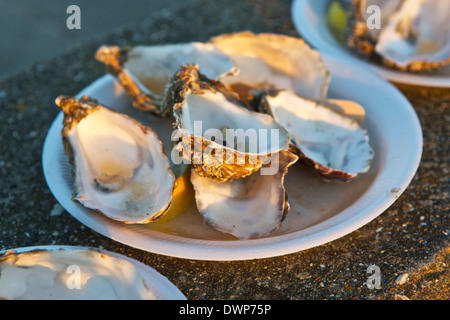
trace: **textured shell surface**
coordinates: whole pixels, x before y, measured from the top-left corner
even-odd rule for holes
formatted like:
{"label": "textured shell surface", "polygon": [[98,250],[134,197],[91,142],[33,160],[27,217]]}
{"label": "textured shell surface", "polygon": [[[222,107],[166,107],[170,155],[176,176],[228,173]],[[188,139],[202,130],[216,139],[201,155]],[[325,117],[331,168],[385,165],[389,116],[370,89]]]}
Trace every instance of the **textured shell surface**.
{"label": "textured shell surface", "polygon": [[208,79],[198,72],[197,66],[188,65],[181,68],[179,72],[174,76],[167,88],[166,100],[163,106],[164,113],[172,112],[181,140],[178,146],[183,150],[182,154],[185,159],[191,162],[200,174],[214,179],[219,182],[231,181],[233,179],[246,176],[260,169],[270,154],[289,149],[290,138],[285,129],[276,122],[271,116],[250,110],[234,93],[218,82]]}
{"label": "textured shell surface", "polygon": [[421,71],[439,68],[450,63],[450,25],[448,22],[450,19],[450,2],[445,0],[404,0],[401,6],[390,18],[387,24],[380,33],[375,49],[376,52],[383,58],[383,62],[387,65],[398,69],[410,71]]}
{"label": "textured shell surface", "polygon": [[393,69],[411,72],[429,72],[440,68],[450,63],[450,28],[448,22],[450,18],[450,2],[445,0],[354,0],[349,11],[348,25],[345,34],[346,44],[356,52],[376,62]]}

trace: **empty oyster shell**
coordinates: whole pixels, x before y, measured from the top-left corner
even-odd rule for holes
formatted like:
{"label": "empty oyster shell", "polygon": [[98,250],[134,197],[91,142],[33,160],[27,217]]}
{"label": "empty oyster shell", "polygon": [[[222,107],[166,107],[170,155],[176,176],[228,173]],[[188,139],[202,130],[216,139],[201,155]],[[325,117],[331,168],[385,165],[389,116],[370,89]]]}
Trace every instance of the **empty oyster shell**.
{"label": "empty oyster shell", "polygon": [[56,99],[56,103],[64,112],[63,128],[61,132],[64,144],[64,149],[72,165],[74,180],[74,199],[81,203],[86,207],[97,210],[110,218],[127,223],[145,223],[157,220],[168,210],[171,204],[175,178],[172,172],[162,144],[155,132],[150,128],[127,116],[116,112],[95,102],[88,97],[84,97],[79,100],[69,97],[61,96]]}
{"label": "empty oyster shell", "polygon": [[271,164],[276,169],[274,173],[264,174],[263,169],[253,173],[247,177],[236,179],[230,182],[219,183],[207,177],[202,177],[193,169],[191,175],[191,181],[194,187],[197,207],[206,221],[216,229],[222,232],[231,234],[240,239],[267,236],[278,228],[288,213],[289,209],[288,197],[283,184],[288,167],[297,161],[298,157],[289,151],[282,151],[274,156]]}
{"label": "empty oyster shell", "polygon": [[229,56],[238,69],[239,73],[226,76],[220,81],[240,94],[242,99],[247,98],[249,89],[291,89],[303,96],[315,99],[325,98],[329,83],[329,72],[321,57],[320,53],[313,49],[302,39],[279,34],[263,33],[257,34],[247,31],[235,33],[222,35],[211,38],[210,41]]}
{"label": "empty oyster shell", "polygon": [[144,276],[136,262],[127,258],[101,250],[73,247],[52,247],[52,249],[31,248],[27,251],[10,250],[0,257],[0,299],[21,300],[105,300],[134,300],[141,299],[152,300],[160,298],[161,293],[153,289],[154,284],[150,283]]}
{"label": "empty oyster shell", "polygon": [[180,140],[176,147],[182,158],[192,164],[197,171],[199,175],[209,177],[218,182],[230,181],[236,178],[244,177],[260,169],[265,162],[270,159],[271,154],[277,153],[281,150],[288,150],[291,139],[284,128],[279,125],[271,116],[249,110],[244,103],[237,98],[232,91],[227,90],[220,82],[208,79],[198,71],[198,67],[194,65],[186,65],[174,76],[167,88],[163,105],[163,114],[172,114],[175,120]]}
{"label": "empty oyster shell", "polygon": [[98,49],[96,53],[96,59],[109,67],[109,72],[111,72],[127,90],[133,101],[134,106],[142,110],[147,111],[159,117],[160,113],[159,107],[162,101],[165,85],[172,75],[176,73],[181,66],[188,63],[198,64],[200,69],[204,74],[213,79],[218,79],[230,73],[236,72],[235,66],[226,55],[216,48],[213,44],[197,42],[190,43],[170,44],[147,46],[138,46],[131,48],[121,48],[117,46],[103,46]]}
{"label": "empty oyster shell", "polygon": [[301,162],[313,167],[317,172],[327,178],[349,181],[368,171],[374,152],[370,146],[367,132],[361,128],[357,121],[338,112],[339,106],[329,106],[330,102],[324,102],[302,98],[290,90],[280,90],[261,94],[260,109],[272,115],[277,122],[284,126],[292,137],[292,141]]}
{"label": "empty oyster shell", "polygon": [[449,22],[450,16],[450,1],[446,0],[404,0],[400,7],[390,18],[387,25],[383,29],[380,34],[374,50],[382,57],[382,61],[386,66],[408,71],[421,71],[435,69],[439,68],[450,63],[450,26]]}

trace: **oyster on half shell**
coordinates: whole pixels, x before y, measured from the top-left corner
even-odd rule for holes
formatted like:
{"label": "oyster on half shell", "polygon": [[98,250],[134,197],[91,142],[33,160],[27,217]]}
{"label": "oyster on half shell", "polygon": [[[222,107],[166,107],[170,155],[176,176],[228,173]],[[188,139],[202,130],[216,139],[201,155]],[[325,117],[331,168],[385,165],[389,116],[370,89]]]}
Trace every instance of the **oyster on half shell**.
{"label": "oyster on half shell", "polygon": [[135,107],[158,116],[160,115],[160,108],[166,84],[172,75],[176,73],[181,66],[188,63],[199,65],[199,69],[207,76],[213,79],[219,79],[231,73],[236,72],[236,68],[229,58],[211,43],[192,42],[186,43],[143,46],[137,46],[130,48],[121,48],[117,46],[101,46],[96,53],[96,59],[106,65],[108,69],[126,89],[131,97]]}
{"label": "oyster on half shell", "polygon": [[191,181],[194,187],[197,208],[207,222],[219,231],[231,234],[240,239],[267,236],[278,228],[288,213],[290,208],[286,191],[283,184],[285,175],[289,167],[299,159],[296,155],[284,150],[273,156],[271,166],[277,170],[269,174],[265,174],[263,168],[245,177],[234,180],[230,182],[219,183],[207,177],[202,177],[193,169],[191,175]]}
{"label": "oyster on half shell", "polygon": [[327,178],[349,181],[368,171],[374,152],[369,143],[367,132],[359,125],[357,121],[338,112],[339,106],[331,106],[332,102],[307,99],[299,96],[289,89],[269,92],[260,93],[259,108],[264,112],[271,114],[277,122],[284,126],[292,137],[292,143],[299,157],[299,161],[314,168],[318,173]]}
{"label": "oyster on half shell", "polygon": [[[348,46],[357,52],[388,67],[404,71],[419,72],[434,70],[450,63],[450,26],[448,22],[450,18],[450,2],[446,0],[354,0],[349,15],[349,22],[345,37]],[[368,28],[369,20],[375,13],[369,8],[373,6],[380,9],[379,27]]]}
{"label": "oyster on half shell", "polygon": [[200,73],[196,65],[185,65],[180,70],[171,80],[167,88],[163,105],[163,114],[173,115],[180,140],[176,147],[182,158],[192,164],[199,175],[208,177],[218,182],[226,182],[238,178],[244,177],[260,169],[270,159],[271,155],[289,149],[290,137],[285,129],[281,126],[269,115],[249,110],[246,104],[237,98],[235,94],[219,82],[209,79]]}
{"label": "oyster on half shell", "polygon": [[110,218],[127,223],[145,223],[157,220],[168,210],[171,204],[175,178],[170,168],[170,164],[161,141],[152,129],[143,125],[138,121],[99,104],[85,96],[79,100],[71,97],[61,96],[56,99],[56,103],[64,113],[63,129],[61,133],[64,145],[64,150],[68,157],[73,169],[74,185],[73,198],[88,208],[97,210]]}
{"label": "oyster on half shell", "polygon": [[53,249],[36,249],[32,248],[28,251],[22,251],[10,250],[0,257],[0,299],[18,300],[115,300],[160,299],[160,293],[155,290],[152,283],[145,279],[140,269],[132,261],[118,255],[101,250],[84,248],[67,248],[57,247]]}
{"label": "oyster on half shell", "polygon": [[[401,4],[403,0],[353,0],[349,14],[348,21],[349,21],[345,37],[348,46],[361,54],[370,57],[374,57],[375,53],[375,48],[381,31],[386,25],[392,14],[394,14]],[[380,28],[369,28],[367,22],[373,12],[370,8],[373,6],[380,8]]]}
{"label": "oyster on half shell", "polygon": [[302,39],[279,34],[265,33],[255,34],[249,31],[221,35],[211,38],[210,41],[226,54],[228,55],[238,69],[238,73],[227,75],[221,81],[234,90],[245,100],[250,90],[271,89],[291,89],[303,96],[314,99],[321,99],[326,97],[330,79],[328,69],[322,60],[319,52],[313,49]]}
{"label": "oyster on half shell", "polygon": [[383,29],[380,34],[374,50],[382,57],[382,62],[387,66],[403,70],[412,71],[421,71],[439,68],[450,63],[450,1],[446,0],[404,0],[401,6],[390,18],[387,25]]}

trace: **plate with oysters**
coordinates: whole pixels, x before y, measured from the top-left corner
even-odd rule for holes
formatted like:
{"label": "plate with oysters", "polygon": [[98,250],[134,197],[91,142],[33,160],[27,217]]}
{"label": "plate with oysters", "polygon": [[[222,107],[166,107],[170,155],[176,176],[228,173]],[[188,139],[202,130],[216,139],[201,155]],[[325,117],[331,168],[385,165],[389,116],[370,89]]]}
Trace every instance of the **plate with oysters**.
{"label": "plate with oysters", "polygon": [[105,74],[74,97],[62,95],[55,98],[55,107],[61,110],[49,129],[44,145],[42,159],[45,178],[56,199],[68,212],[82,223],[106,237],[149,252],[188,259],[213,260],[240,260],[272,257],[295,252],[330,242],[367,224],[394,203],[411,181],[418,167],[422,151],[422,130],[416,114],[407,99],[391,84],[377,75],[363,71],[344,60],[314,50],[303,39],[280,34],[243,32],[213,36],[209,41],[120,47],[110,44],[99,47],[93,58],[105,66]]}
{"label": "plate with oysters", "polygon": [[450,26],[448,22],[450,18],[450,2],[446,0],[328,0],[321,1],[302,0],[295,0],[292,6],[292,17],[295,27],[304,39],[317,50],[350,60],[352,64],[358,64],[393,82],[406,84],[445,88],[450,87]]}
{"label": "plate with oysters", "polygon": [[2,300],[186,300],[186,298],[172,282],[152,268],[136,260],[118,253],[95,248],[74,246],[56,246],[39,246],[16,248],[0,251],[0,296]]}

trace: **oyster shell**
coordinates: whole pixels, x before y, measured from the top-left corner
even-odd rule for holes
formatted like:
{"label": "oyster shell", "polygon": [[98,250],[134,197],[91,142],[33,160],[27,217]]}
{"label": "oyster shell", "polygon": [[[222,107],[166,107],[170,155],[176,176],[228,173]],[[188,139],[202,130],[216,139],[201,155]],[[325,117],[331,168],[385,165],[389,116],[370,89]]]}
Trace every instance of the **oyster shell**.
{"label": "oyster shell", "polygon": [[[346,40],[348,46],[360,54],[375,59],[377,59],[375,48],[381,31],[386,25],[391,15],[395,13],[403,1],[404,0],[353,0],[348,19],[348,24],[345,36]],[[373,12],[367,9],[374,5],[380,8],[380,20],[381,28],[369,28],[367,22]]]}
{"label": "oyster shell", "polygon": [[111,299],[116,300],[157,299],[157,294],[150,288],[152,287],[132,262],[104,251],[89,249],[59,249],[47,250],[40,249],[22,252],[10,250],[0,257],[0,299],[21,300],[27,299],[38,300],[50,300],[54,299],[63,300],[99,300]]}
{"label": "oyster shell", "polygon": [[400,7],[390,18],[387,25],[383,29],[380,34],[374,50],[382,57],[382,61],[386,66],[408,71],[421,71],[435,69],[439,68],[450,63],[450,1],[446,0],[405,0]]}
{"label": "oyster shell", "polygon": [[198,71],[198,67],[194,65],[186,65],[174,76],[167,88],[163,105],[163,114],[172,114],[175,120],[179,141],[176,148],[182,159],[193,165],[199,175],[209,177],[218,182],[226,182],[238,178],[244,177],[260,169],[265,162],[270,160],[271,155],[289,149],[290,138],[285,129],[278,124],[271,116],[249,110],[244,103],[235,96],[233,92],[226,89],[220,82],[208,79]]}
{"label": "oyster shell", "polygon": [[85,96],[79,100],[69,97],[61,96],[56,99],[56,103],[64,112],[63,128],[61,132],[64,144],[64,149],[72,165],[74,180],[74,199],[89,208],[97,210],[110,218],[127,223],[145,223],[157,220],[168,210],[171,204],[175,178],[170,168],[170,164],[162,144],[155,132],[134,119],[119,113],[99,104]]}
{"label": "oyster shell", "polygon": [[313,49],[302,39],[279,34],[263,33],[257,34],[247,31],[235,33],[222,35],[211,38],[210,41],[229,56],[238,69],[239,73],[226,76],[220,81],[240,94],[242,99],[246,99],[250,89],[291,89],[303,96],[315,99],[325,98],[329,83],[329,72],[321,57],[320,53]]}
{"label": "oyster shell", "polygon": [[[349,27],[346,34],[347,45],[357,52],[383,64],[388,67],[405,71],[417,72],[437,69],[450,63],[450,27],[448,23],[450,16],[450,3],[444,0],[354,0],[349,19]],[[367,23],[372,11],[367,11],[373,4],[381,9],[380,28],[369,28]]]}
{"label": "oyster shell", "polygon": [[236,72],[235,66],[226,55],[216,48],[213,44],[197,42],[188,43],[170,44],[147,46],[137,46],[130,48],[121,48],[117,46],[103,46],[98,49],[95,56],[97,60],[108,66],[109,72],[116,76],[120,83],[125,87],[132,99],[135,107],[153,114],[159,117],[160,113],[159,108],[163,98],[165,85],[172,75],[176,73],[181,66],[188,63],[198,64],[200,69],[204,74],[213,79],[219,79],[230,73]]}
{"label": "oyster shell", "polygon": [[327,178],[349,181],[368,171],[375,151],[370,147],[367,132],[361,128],[357,121],[338,112],[340,106],[331,106],[331,102],[326,102],[308,99],[299,96],[290,90],[279,90],[260,94],[259,108],[272,115],[277,122],[284,126],[292,137],[292,143],[299,157],[299,161],[313,167],[318,173]]}
{"label": "oyster shell", "polygon": [[194,187],[197,207],[205,220],[216,229],[222,232],[231,234],[240,239],[267,236],[278,228],[288,213],[290,208],[283,182],[289,166],[297,161],[298,157],[289,151],[281,151],[273,159],[271,165],[277,168],[275,174],[264,174],[262,169],[243,178],[236,179],[230,182],[219,183],[207,177],[202,177],[193,169],[191,175],[191,181]]}

